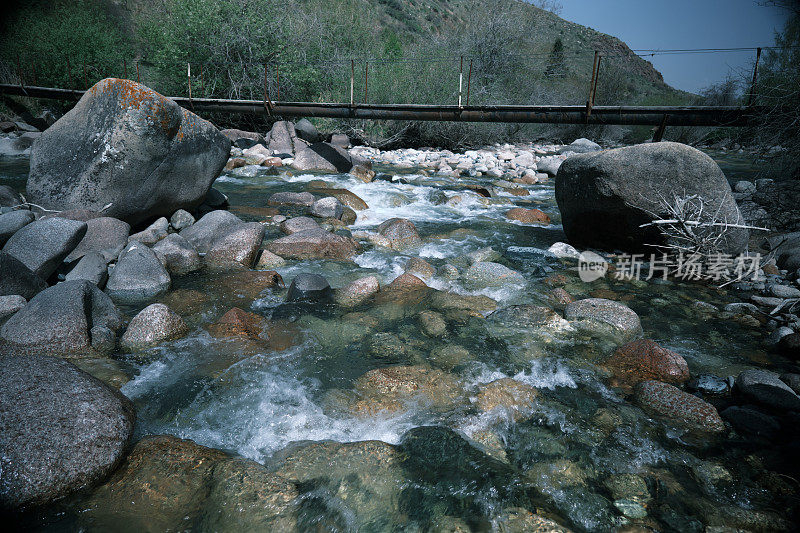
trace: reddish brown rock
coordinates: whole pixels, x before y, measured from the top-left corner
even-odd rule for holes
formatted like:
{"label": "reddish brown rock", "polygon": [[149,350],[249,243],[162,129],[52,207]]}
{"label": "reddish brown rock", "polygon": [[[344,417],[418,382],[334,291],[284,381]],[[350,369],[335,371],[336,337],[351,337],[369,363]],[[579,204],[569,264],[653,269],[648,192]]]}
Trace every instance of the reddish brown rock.
{"label": "reddish brown rock", "polygon": [[358,245],[353,239],[333,234],[321,229],[311,229],[291,234],[273,241],[266,246],[268,250],[285,259],[349,259],[357,253]]}
{"label": "reddish brown rock", "polygon": [[208,330],[214,338],[242,336],[256,338],[260,336],[263,326],[264,320],[262,316],[247,312],[239,308],[235,307],[226,312],[216,323],[208,325]]}
{"label": "reddish brown rock", "polygon": [[638,339],[630,342],[618,348],[610,358],[605,362],[605,366],[613,373],[612,385],[629,388],[643,381],[655,380],[667,383],[679,384],[687,381],[690,377],[688,366],[684,358],[677,353],[662,347],[650,339]]}
{"label": "reddish brown rock", "polygon": [[529,196],[530,194],[528,190],[527,189],[519,188],[513,188],[508,190],[509,193],[514,196]]}
{"label": "reddish brown rock", "polygon": [[683,428],[704,433],[720,433],[725,431],[724,423],[714,406],[691,394],[682,391],[675,386],[657,381],[645,381],[637,385],[635,389],[635,396],[637,404],[645,410],[656,416],[668,419]]}
{"label": "reddish brown rock", "polygon": [[424,281],[412,274],[408,273],[404,273],[393,280],[386,288],[386,290],[408,290],[428,288]]}
{"label": "reddish brown rock", "polygon": [[559,287],[553,289],[549,292],[549,296],[552,301],[556,304],[560,306],[564,306],[576,300],[564,289]]}
{"label": "reddish brown rock", "polygon": [[506,217],[511,220],[519,221],[528,224],[550,224],[550,217],[539,209],[529,209],[517,207],[506,212]]}

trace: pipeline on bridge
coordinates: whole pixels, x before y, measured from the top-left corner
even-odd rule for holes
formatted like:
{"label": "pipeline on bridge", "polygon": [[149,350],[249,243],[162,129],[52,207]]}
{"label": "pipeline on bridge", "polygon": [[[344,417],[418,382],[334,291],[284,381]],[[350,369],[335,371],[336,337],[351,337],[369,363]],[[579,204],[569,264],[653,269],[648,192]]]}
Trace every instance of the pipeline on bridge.
{"label": "pipeline on bridge", "polygon": [[[178,104],[195,111],[253,114],[267,114],[278,117],[321,117],[328,118],[430,121],[540,123],[607,125],[634,125],[657,126],[661,129],[667,126],[729,126],[740,127],[749,125],[756,112],[754,108],[741,106],[600,106],[566,105],[449,105],[287,102],[178,97],[168,97]],[[77,90],[8,84],[0,84],[0,93],[11,95],[77,101],[86,91]]]}

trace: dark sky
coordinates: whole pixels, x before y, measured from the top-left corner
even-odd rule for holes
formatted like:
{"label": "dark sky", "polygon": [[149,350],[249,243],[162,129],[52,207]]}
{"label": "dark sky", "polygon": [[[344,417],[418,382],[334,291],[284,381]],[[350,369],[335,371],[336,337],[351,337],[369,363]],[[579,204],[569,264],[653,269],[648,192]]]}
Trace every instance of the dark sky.
{"label": "dark sky", "polygon": [[[620,38],[634,49],[670,49],[725,48],[767,46],[773,44],[775,31],[782,28],[786,15],[778,8],[761,6],[754,0],[562,0],[562,18]],[[666,82],[677,88],[694,92],[723,79],[730,73],[737,74],[751,69],[755,51],[740,52],[668,55],[647,57],[664,76]]]}

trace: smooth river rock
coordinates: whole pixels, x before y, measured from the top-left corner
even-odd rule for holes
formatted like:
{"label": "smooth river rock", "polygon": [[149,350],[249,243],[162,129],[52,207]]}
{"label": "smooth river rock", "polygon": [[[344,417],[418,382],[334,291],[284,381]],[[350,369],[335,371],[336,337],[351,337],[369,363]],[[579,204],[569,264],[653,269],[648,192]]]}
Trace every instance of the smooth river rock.
{"label": "smooth river rock", "polygon": [[39,220],[26,225],[14,234],[6,243],[3,248],[3,252],[13,256],[27,266],[30,270],[43,279],[48,279],[56,270],[72,250],[76,248],[87,232],[87,223],[57,217]]}
{"label": "smooth river rock", "polygon": [[117,257],[127,243],[130,231],[130,225],[118,219],[110,217],[99,217],[86,220],[87,228],[85,236],[65,259],[66,263],[71,263],[92,252],[99,253],[108,262]]}
{"label": "smooth river rock", "polygon": [[212,244],[225,230],[234,225],[243,223],[244,222],[235,215],[226,210],[216,210],[208,213],[199,219],[196,223],[180,231],[180,235],[188,241],[195,249],[199,253],[206,253]]}
{"label": "smooth river rock", "polygon": [[111,272],[106,287],[106,291],[113,299],[122,303],[131,304],[143,303],[151,300],[169,289],[171,282],[169,274],[152,249],[138,243],[134,243],[128,246]]}
{"label": "smooth river rock", "polygon": [[4,354],[0,367],[0,484],[0,508],[15,509],[25,506],[45,504],[84,487],[90,486],[106,477],[122,459],[133,431],[135,415],[134,407],[128,399],[63,359],[40,355]]}
{"label": "smooth river rock", "polygon": [[599,298],[588,298],[569,303],[565,307],[565,319],[572,321],[579,321],[588,326],[597,325],[610,327],[612,331],[626,341],[632,340],[642,335],[641,323],[637,314],[625,305],[615,301]]}
{"label": "smooth river rock", "polygon": [[27,299],[31,298],[39,292],[47,288],[46,282],[40,277],[33,272],[24,264],[14,257],[4,252],[0,251],[0,296],[9,295],[20,295]]}
{"label": "smooth river rock", "polygon": [[61,282],[39,293],[22,309],[10,318],[0,329],[0,337],[13,344],[65,356],[75,355],[79,356],[95,344],[94,334],[95,328],[104,328],[114,333],[122,327],[123,317],[110,298],[90,282],[83,280]]}
{"label": "smooth river rock", "polygon": [[181,337],[190,331],[188,327],[180,316],[161,303],[154,303],[139,312],[131,321],[121,339],[120,345],[124,348],[130,350],[135,350],[153,346],[165,341]]}
{"label": "smooth river rock", "polygon": [[16,210],[0,215],[0,247],[4,245],[8,240],[12,236],[20,229],[34,221],[35,217],[31,211],[25,210]]}

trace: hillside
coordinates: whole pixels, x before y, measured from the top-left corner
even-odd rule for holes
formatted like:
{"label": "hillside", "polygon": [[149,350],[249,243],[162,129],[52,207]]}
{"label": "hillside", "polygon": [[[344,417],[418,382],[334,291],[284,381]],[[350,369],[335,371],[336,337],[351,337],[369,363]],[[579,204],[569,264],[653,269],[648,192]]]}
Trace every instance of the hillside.
{"label": "hillside", "polygon": [[[86,62],[86,83],[107,76],[131,76],[138,63],[141,81],[166,94],[187,94],[186,63],[193,64],[192,90],[195,96],[262,99],[265,74],[270,96],[284,100],[349,101],[351,60],[355,61],[355,101],[430,103],[456,103],[460,57],[464,57],[464,93],[469,79],[470,103],[583,104],[587,99],[595,49],[603,54],[596,104],[682,103],[692,96],[669,87],[650,63],[636,56],[623,41],[571,22],[519,0],[500,0],[490,3],[479,0],[232,0],[226,3],[209,0],[80,0],[73,2],[20,2],[6,17],[0,54],[7,77],[14,74],[17,57],[40,77],[60,86],[84,84],[81,67]],[[432,125],[383,125],[345,124],[349,128],[374,130],[378,137],[398,136],[439,144],[463,144],[520,132],[519,126],[484,126],[440,125],[432,136]],[[67,71],[67,58],[71,59],[71,71]]]}

